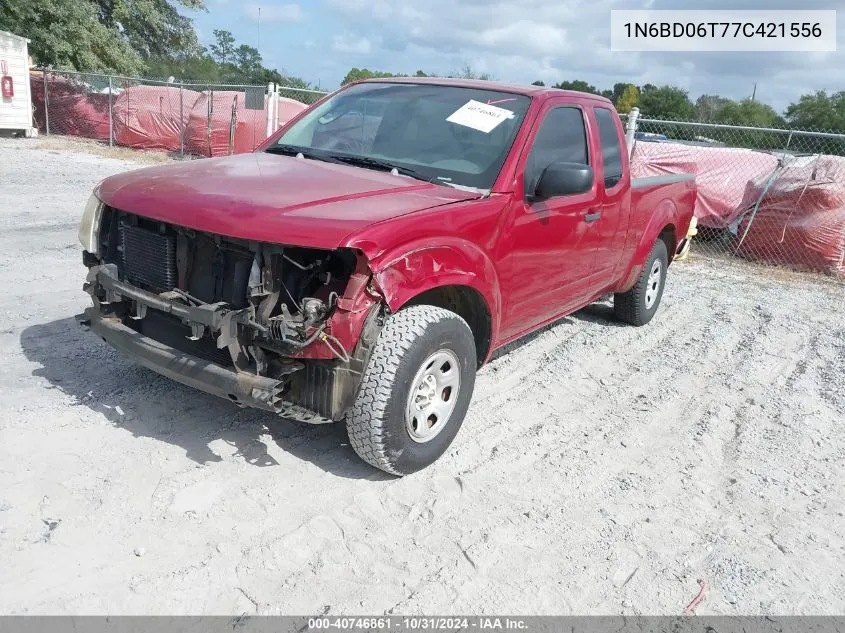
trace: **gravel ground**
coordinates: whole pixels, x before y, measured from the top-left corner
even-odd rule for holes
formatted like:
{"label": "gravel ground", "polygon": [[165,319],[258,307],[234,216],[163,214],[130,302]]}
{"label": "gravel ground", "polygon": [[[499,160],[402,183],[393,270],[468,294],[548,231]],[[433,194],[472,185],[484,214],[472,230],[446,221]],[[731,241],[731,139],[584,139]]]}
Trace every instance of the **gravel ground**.
{"label": "gravel ground", "polygon": [[97,156],[36,148],[36,142],[0,140],[0,289],[0,341],[5,359],[0,369],[0,613],[120,614],[347,613],[679,614],[707,581],[699,614],[841,614],[845,612],[845,286],[808,277],[702,261],[673,265],[660,312],[648,328],[622,327],[609,320],[609,305],[598,303],[515,346],[480,372],[470,413],[454,445],[436,465],[417,475],[395,480],[358,461],[341,425],[309,428],[184,388],[131,363],[77,325],[72,317],[87,306],[76,224],[87,196],[98,179],[139,165]]}

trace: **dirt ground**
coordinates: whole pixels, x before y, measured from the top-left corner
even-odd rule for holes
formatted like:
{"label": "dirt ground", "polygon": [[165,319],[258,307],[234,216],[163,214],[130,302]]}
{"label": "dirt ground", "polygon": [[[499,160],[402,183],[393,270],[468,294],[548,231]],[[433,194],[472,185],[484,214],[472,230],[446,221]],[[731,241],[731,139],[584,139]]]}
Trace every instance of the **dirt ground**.
{"label": "dirt ground", "polygon": [[429,470],[400,480],[381,474],[357,459],[341,425],[317,427],[298,425],[195,392],[134,365],[76,324],[73,317],[87,305],[76,225],[83,206],[97,180],[139,164],[99,156],[36,147],[36,141],[0,140],[0,351],[0,614],[124,614],[343,613],[679,614],[706,583],[699,614],[843,614],[845,605],[845,286],[814,277],[767,274],[746,266],[692,260],[672,266],[662,308],[650,326],[625,328],[609,320],[609,305],[597,303],[516,346],[481,370],[467,420],[451,450]]}

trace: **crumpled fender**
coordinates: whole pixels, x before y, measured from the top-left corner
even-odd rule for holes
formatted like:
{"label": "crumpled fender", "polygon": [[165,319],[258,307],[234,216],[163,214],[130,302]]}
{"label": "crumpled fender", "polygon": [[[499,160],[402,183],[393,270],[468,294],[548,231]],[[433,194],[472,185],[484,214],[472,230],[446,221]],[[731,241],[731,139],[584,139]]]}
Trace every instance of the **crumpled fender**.
{"label": "crumpled fender", "polygon": [[382,295],[391,310],[396,311],[417,295],[435,288],[450,285],[468,286],[478,291],[486,302],[491,318],[494,338],[498,329],[501,310],[501,292],[497,273],[489,257],[476,245],[460,238],[443,236],[401,246],[380,256],[376,262],[372,262],[373,284]]}

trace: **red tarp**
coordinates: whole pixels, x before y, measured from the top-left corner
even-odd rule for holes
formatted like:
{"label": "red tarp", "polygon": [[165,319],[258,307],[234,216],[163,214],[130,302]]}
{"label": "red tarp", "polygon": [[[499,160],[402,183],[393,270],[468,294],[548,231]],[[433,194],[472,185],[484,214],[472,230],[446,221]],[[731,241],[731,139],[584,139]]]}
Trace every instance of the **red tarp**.
{"label": "red tarp", "polygon": [[126,88],[114,98],[113,113],[113,125],[114,139],[117,144],[136,148],[180,151],[182,128],[187,125],[188,116],[200,95],[198,92],[171,86],[132,86]]}
{"label": "red tarp", "polygon": [[[775,176],[757,179],[747,187],[744,204],[748,211],[738,227],[738,253],[748,258],[791,266],[805,267],[834,274],[845,274],[845,163],[845,158],[821,155],[806,157],[786,157],[784,166]],[[753,210],[759,199],[760,203],[755,214]]]}
{"label": "red tarp", "polygon": [[[77,136],[99,140],[109,140],[109,95],[93,91],[87,85],[72,82],[64,78],[48,74],[49,117],[50,133]],[[35,119],[39,129],[46,130],[43,74],[31,74],[30,80]]]}
{"label": "red tarp", "polygon": [[[265,110],[252,110],[244,108],[244,92],[226,91],[208,91],[200,94],[189,115],[186,138],[186,149],[191,153],[209,156],[221,156],[229,154],[231,121],[233,105],[235,109],[235,122],[232,153],[242,153],[251,151],[265,140],[267,99],[265,99]],[[279,98],[279,119],[280,125],[308,106],[294,100]],[[212,110],[209,116],[209,104]]]}
{"label": "red tarp", "polygon": [[681,173],[692,173],[696,175],[697,197],[695,215],[701,226],[719,229],[728,227],[741,215],[744,191],[749,181],[772,174],[778,163],[778,159],[770,154],[749,149],[695,146],[673,143],[636,142],[631,163],[632,177],[642,177]]}
{"label": "red tarp", "polygon": [[278,97],[278,124],[281,126],[307,108],[308,105],[290,98]]}

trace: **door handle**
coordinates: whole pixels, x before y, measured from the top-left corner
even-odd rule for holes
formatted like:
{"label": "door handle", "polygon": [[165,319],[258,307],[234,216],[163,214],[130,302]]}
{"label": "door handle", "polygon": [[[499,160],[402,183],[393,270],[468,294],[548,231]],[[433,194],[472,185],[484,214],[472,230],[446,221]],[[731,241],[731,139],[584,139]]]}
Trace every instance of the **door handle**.
{"label": "door handle", "polygon": [[600,219],[602,214],[600,210],[595,212],[587,213],[584,217],[584,221],[588,223],[594,222]]}

